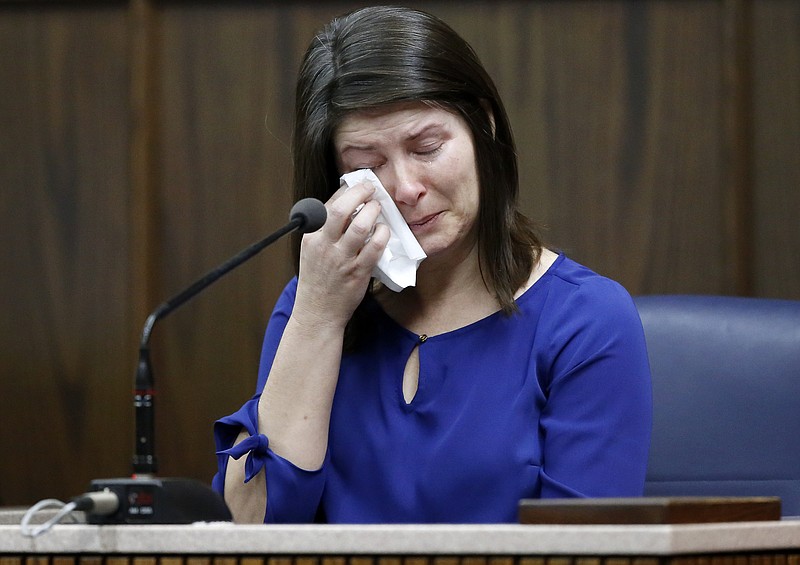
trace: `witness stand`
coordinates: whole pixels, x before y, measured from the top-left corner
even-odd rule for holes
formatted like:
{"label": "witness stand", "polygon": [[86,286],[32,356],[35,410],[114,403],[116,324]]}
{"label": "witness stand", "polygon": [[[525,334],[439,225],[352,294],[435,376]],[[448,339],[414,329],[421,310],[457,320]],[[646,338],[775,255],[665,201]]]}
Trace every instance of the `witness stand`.
{"label": "witness stand", "polygon": [[[608,501],[577,509],[585,515],[579,519],[572,503],[559,508],[538,508],[523,501],[520,507],[520,521],[536,522],[539,516],[568,523],[532,523],[492,525],[237,525],[229,523],[206,523],[187,525],[128,525],[98,526],[82,524],[61,524],[38,538],[23,537],[18,526],[21,511],[0,511],[0,565],[800,565],[800,520],[781,519],[764,499],[760,509],[738,507],[731,521],[718,521],[720,509],[706,507],[694,523],[674,499],[649,500],[649,519],[641,513],[647,503],[628,505],[628,523],[621,517],[626,513],[609,507]],[[603,503],[615,523],[594,523]],[[673,520],[681,523],[656,523]]]}

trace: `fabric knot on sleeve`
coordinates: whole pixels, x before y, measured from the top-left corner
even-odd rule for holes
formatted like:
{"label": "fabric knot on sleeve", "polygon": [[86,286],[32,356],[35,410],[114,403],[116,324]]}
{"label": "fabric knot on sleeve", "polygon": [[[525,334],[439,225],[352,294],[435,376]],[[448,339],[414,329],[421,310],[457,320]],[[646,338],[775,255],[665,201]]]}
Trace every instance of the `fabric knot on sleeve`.
{"label": "fabric knot on sleeve", "polygon": [[261,434],[252,435],[229,449],[218,451],[216,455],[227,455],[236,460],[240,459],[243,455],[247,454],[247,458],[245,464],[245,484],[258,474],[265,465],[268,452],[269,440],[265,435]]}

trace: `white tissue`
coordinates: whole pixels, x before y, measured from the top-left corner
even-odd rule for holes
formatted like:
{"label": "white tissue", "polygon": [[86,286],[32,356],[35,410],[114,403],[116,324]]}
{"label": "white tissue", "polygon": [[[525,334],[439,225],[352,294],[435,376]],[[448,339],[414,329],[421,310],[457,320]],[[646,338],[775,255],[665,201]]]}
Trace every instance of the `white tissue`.
{"label": "white tissue", "polygon": [[381,204],[381,212],[378,218],[378,222],[386,224],[390,229],[390,239],[382,255],[373,271],[372,275],[393,291],[398,292],[409,286],[414,286],[416,282],[416,272],[419,265],[426,255],[411,231],[393,200],[372,170],[368,169],[360,169],[344,175],[340,179],[342,184],[351,187],[364,181],[369,181],[377,188],[373,198]]}

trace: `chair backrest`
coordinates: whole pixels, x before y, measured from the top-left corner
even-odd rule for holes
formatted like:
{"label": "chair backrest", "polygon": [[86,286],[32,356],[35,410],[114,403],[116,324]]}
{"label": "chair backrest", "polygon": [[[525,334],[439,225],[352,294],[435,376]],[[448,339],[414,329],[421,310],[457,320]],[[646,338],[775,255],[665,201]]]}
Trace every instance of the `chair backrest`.
{"label": "chair backrest", "polygon": [[649,496],[781,496],[783,516],[800,516],[800,301],[712,296],[642,296],[635,299],[645,330],[653,378],[654,423],[645,494]]}

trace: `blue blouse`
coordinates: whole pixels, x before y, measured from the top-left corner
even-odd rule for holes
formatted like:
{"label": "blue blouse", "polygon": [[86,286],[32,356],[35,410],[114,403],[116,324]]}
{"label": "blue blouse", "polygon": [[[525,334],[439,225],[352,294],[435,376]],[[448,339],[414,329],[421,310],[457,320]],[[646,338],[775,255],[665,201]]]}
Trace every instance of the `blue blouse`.
{"label": "blue blouse", "polygon": [[[256,429],[258,400],[293,305],[297,281],[292,280],[279,298],[266,332],[256,395],[234,414],[215,423],[219,470],[212,484],[222,493],[228,456],[247,456],[246,470],[248,479],[265,467],[268,499],[265,522],[310,522],[317,518],[333,523],[489,523],[517,521],[517,504],[523,498],[639,496],[643,491],[651,427],[650,373],[641,321],[629,294],[619,285],[560,255],[550,269],[516,301],[520,311],[508,317],[499,312],[462,328],[424,339],[397,324],[373,300],[368,310],[374,329],[365,348],[343,357],[332,409],[327,456],[320,470],[304,471],[269,450],[269,440]],[[413,400],[406,404],[402,391],[403,370],[414,347],[419,346],[419,384]],[[231,449],[242,426],[252,436]]]}

